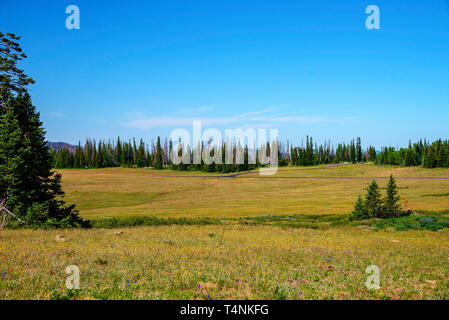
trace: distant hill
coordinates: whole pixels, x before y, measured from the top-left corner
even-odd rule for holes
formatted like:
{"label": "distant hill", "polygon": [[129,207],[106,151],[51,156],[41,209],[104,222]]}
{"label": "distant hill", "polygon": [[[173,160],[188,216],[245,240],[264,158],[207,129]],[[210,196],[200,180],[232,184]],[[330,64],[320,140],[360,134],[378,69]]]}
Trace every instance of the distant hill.
{"label": "distant hill", "polygon": [[68,148],[70,152],[74,152],[77,146],[69,144],[70,143],[60,142],[47,142],[47,144],[51,149],[58,150],[62,149],[62,148],[66,147]]}

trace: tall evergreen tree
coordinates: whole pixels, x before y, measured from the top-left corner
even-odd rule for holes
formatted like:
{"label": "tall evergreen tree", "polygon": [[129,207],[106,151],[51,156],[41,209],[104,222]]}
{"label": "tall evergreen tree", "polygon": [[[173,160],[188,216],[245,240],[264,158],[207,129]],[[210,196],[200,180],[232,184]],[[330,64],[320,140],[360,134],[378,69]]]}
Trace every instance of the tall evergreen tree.
{"label": "tall evergreen tree", "polygon": [[401,215],[401,211],[399,201],[400,201],[400,197],[398,194],[398,190],[395,179],[391,174],[387,185],[387,187],[386,196],[383,201],[382,212],[382,216],[386,218],[391,217],[397,217]]}
{"label": "tall evergreen tree", "polygon": [[360,195],[359,195],[354,207],[354,210],[349,217],[350,220],[357,220],[366,219],[370,217],[368,212],[366,204]]}
{"label": "tall evergreen tree", "polygon": [[158,136],[156,148],[156,169],[163,169],[163,158],[161,145],[160,141],[160,137]]}
{"label": "tall evergreen tree", "polygon": [[378,185],[374,179],[372,182],[366,189],[367,192],[365,196],[365,202],[367,213],[368,216],[374,218],[380,217],[382,212],[382,206],[381,208],[382,203],[380,189]]}
{"label": "tall evergreen tree", "polygon": [[64,194],[61,188],[61,175],[52,172],[52,161],[50,153],[45,141],[45,133],[39,115],[36,111],[26,90],[26,85],[32,83],[26,75],[16,65],[19,58],[15,52],[21,52],[19,44],[14,41],[20,38],[8,33],[9,39],[0,33],[0,87],[0,195],[9,194],[8,207],[13,213],[30,224],[39,224],[43,223],[66,226],[75,225],[82,223],[81,219],[78,215],[73,206],[67,206],[61,198]]}
{"label": "tall evergreen tree", "polygon": [[357,138],[356,147],[357,157],[357,161],[360,162],[364,159],[362,157],[362,153],[361,138],[359,137]]}

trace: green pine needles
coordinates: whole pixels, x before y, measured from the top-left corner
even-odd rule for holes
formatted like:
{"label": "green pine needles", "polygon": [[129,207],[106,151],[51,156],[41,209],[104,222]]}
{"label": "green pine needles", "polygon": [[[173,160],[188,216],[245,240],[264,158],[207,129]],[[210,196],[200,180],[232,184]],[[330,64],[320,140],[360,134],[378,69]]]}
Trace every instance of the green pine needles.
{"label": "green pine needles", "polygon": [[85,224],[72,205],[68,207],[62,199],[64,193],[61,187],[61,175],[52,172],[52,159],[45,141],[45,134],[39,114],[31,102],[31,98],[27,91],[26,86],[34,81],[26,75],[17,66],[17,62],[26,57],[17,42],[20,38],[12,34],[4,34],[0,32],[0,199],[6,203],[7,209],[28,226],[61,227],[79,226]]}
{"label": "green pine needles", "polygon": [[354,206],[354,210],[349,217],[350,220],[359,220],[373,218],[392,218],[410,215],[410,210],[406,211],[402,210],[399,203],[400,199],[396,182],[393,176],[391,174],[387,186],[386,195],[383,199],[378,185],[374,179],[366,189],[365,197],[359,196]]}

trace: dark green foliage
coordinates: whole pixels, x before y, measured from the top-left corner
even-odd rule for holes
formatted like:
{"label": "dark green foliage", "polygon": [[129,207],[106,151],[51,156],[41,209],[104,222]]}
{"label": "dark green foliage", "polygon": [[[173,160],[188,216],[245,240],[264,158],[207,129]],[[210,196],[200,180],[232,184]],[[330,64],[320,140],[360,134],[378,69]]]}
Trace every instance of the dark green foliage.
{"label": "dark green foliage", "polygon": [[[22,69],[17,66],[18,62],[27,57],[22,51],[18,42],[21,38],[11,33],[5,33],[0,32],[0,84],[6,91],[16,93],[25,94],[27,85],[35,83],[33,79],[25,74]],[[0,104],[5,103],[4,96],[0,96]]]}
{"label": "dark green foliage", "polygon": [[[167,167],[178,170],[194,170],[208,172],[216,172],[227,173],[250,170],[261,167],[256,156],[256,164],[248,164],[249,150],[248,144],[244,146],[244,164],[225,164],[225,156],[226,142],[221,147],[223,160],[221,164],[204,165],[204,163],[198,164],[193,164],[193,152],[189,145],[185,146],[190,154],[191,163],[174,165],[169,157],[173,144],[165,139],[164,148],[159,136],[156,144],[152,143],[151,148],[147,148],[142,139],[137,147],[135,140],[127,142],[118,139],[115,145],[110,142],[101,141],[97,144],[95,140],[86,140],[84,147],[79,143],[74,152],[65,147],[59,150],[52,150],[53,167],[58,168],[96,168],[122,166],[127,167],[152,167],[160,169]],[[313,138],[306,136],[306,146],[285,148],[279,143],[278,154],[278,163],[280,167],[289,165],[302,166],[348,162],[352,163],[370,161],[377,164],[415,166],[422,165],[429,168],[442,167],[449,167],[449,142],[439,140],[431,144],[424,140],[414,144],[410,143],[407,149],[402,148],[398,151],[393,147],[385,147],[378,155],[374,146],[369,146],[365,153],[362,149],[361,139],[352,140],[349,144],[338,144],[335,151],[329,140],[322,145],[313,144]],[[233,145],[231,150],[236,155],[237,146]],[[264,147],[268,154],[272,146]],[[200,145],[196,147],[203,152],[204,146]],[[257,148],[256,153],[263,152]],[[181,156],[182,150],[178,150]]]}
{"label": "dark green foliage", "polygon": [[359,195],[354,207],[354,211],[352,213],[349,217],[350,220],[358,220],[365,219],[369,218],[369,216],[365,203],[360,195]]}
{"label": "dark green foliage", "polygon": [[361,138],[359,137],[358,136],[356,145],[357,161],[359,162],[363,161],[362,149],[361,142]]}
{"label": "dark green foliage", "polygon": [[418,230],[428,230],[437,231],[441,230],[445,228],[449,228],[449,217],[423,216],[407,216],[409,217],[404,217],[384,219],[380,221],[376,221],[373,225],[374,227],[379,229],[390,228],[394,228],[397,230],[401,230],[403,231],[411,229]]}
{"label": "dark green foliage", "polygon": [[[203,162],[200,164],[193,164],[193,153],[189,146],[184,147],[190,155],[191,163],[175,165],[171,162],[169,155],[173,147],[172,142],[165,142],[163,147],[159,136],[156,145],[153,144],[151,149],[146,148],[145,144],[141,138],[139,145],[134,142],[122,142],[119,137],[115,145],[110,142],[102,141],[97,142],[94,140],[87,139],[84,147],[79,143],[75,150],[71,151],[66,147],[56,150],[50,150],[53,168],[93,168],[116,167],[153,167],[159,169],[166,167],[180,171],[189,170],[208,172],[230,173],[235,172],[252,170],[261,166],[260,165],[256,156],[256,164],[249,164],[249,148],[245,145],[243,149],[243,163],[237,163],[225,164],[225,153],[226,143],[221,146],[222,160],[222,164],[215,164],[207,165]],[[287,159],[281,157],[279,165],[288,165]],[[235,156],[238,147],[234,146],[233,151]],[[181,157],[183,149],[180,149],[178,155]],[[201,152],[204,150],[204,146],[200,146]],[[212,157],[215,150],[211,150]]]}
{"label": "dark green foliage", "polygon": [[[61,188],[61,176],[51,171],[52,165],[52,159],[45,141],[45,133],[39,115],[32,104],[30,96],[26,90],[26,85],[33,82],[14,65],[18,60],[16,55],[10,54],[7,59],[1,59],[1,71],[11,75],[0,77],[0,196],[9,195],[8,209],[30,226],[40,225],[63,226],[77,226],[83,223],[73,206],[66,206],[62,198],[64,194]],[[0,52],[5,53],[4,48],[13,45],[9,42],[5,41],[0,32]],[[14,50],[19,51],[19,45],[14,43]],[[13,39],[18,39],[18,37],[9,36]],[[5,66],[5,61],[9,63]]]}
{"label": "dark green foliage", "polygon": [[377,158],[377,154],[376,150],[374,146],[369,146],[368,149],[367,153],[368,155],[367,160],[372,161],[374,161],[375,162]]}
{"label": "dark green foliage", "polygon": [[349,216],[349,220],[358,220],[374,218],[390,218],[410,215],[411,211],[405,211],[400,208],[398,190],[394,177],[391,174],[387,186],[386,196],[383,200],[381,197],[380,189],[375,180],[366,188],[366,194],[363,200],[361,196],[359,196],[355,204],[353,212]]}
{"label": "dark green foliage", "polygon": [[42,125],[28,94],[19,94],[16,98],[4,90],[0,93],[6,102],[2,107],[0,114],[0,194],[9,194],[8,208],[21,219],[27,221],[29,225],[40,224],[49,224],[56,225],[60,223],[66,225],[78,225],[82,222],[73,206],[66,206],[61,198],[64,194],[60,184],[61,176],[51,171],[51,158],[46,145]]}
{"label": "dark green foliage", "polygon": [[368,217],[380,217],[382,212],[382,203],[380,189],[378,185],[374,179],[371,184],[366,188],[366,193],[364,201],[364,204],[366,211]]}
{"label": "dark green foliage", "polygon": [[378,164],[403,165],[406,166],[417,166],[421,165],[426,168],[445,168],[449,167],[449,141],[440,139],[430,144],[429,142],[420,140],[419,142],[412,144],[410,141],[408,148],[402,148],[397,150],[393,147],[386,147],[382,149],[382,152],[377,155],[376,162]]}
{"label": "dark green foliage", "polygon": [[398,189],[394,178],[391,174],[387,185],[386,196],[383,201],[382,212],[382,217],[387,218],[392,217],[396,217],[400,216],[402,212],[399,204],[400,198],[398,194]]}
{"label": "dark green foliage", "polygon": [[157,140],[156,151],[156,169],[162,169],[163,167],[163,155],[160,141],[160,137],[158,136]]}

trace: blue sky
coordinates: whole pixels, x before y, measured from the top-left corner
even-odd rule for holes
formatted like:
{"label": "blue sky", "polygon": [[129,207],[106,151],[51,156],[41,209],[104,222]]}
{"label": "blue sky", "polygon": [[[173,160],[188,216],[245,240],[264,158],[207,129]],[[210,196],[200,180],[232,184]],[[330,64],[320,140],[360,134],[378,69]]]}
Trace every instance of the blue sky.
{"label": "blue sky", "polygon": [[[404,146],[410,139],[448,137],[449,103],[449,0],[409,1],[336,1],[332,0],[304,1],[110,1],[58,0],[52,1],[0,0],[0,29],[22,35],[22,47],[29,57],[23,65],[27,73],[35,78],[36,84],[31,87],[32,96],[46,128],[48,140],[75,143],[88,137],[99,139],[141,137],[148,141],[158,135],[167,137],[174,128],[191,129],[191,120],[203,120],[203,128],[278,128],[280,139],[289,139],[298,144],[307,133],[320,143],[329,138],[335,143],[361,136],[364,144]],[[365,28],[366,8],[370,3],[380,7],[380,30],[369,30]],[[66,7],[72,3],[80,8],[80,30],[66,30]]]}

